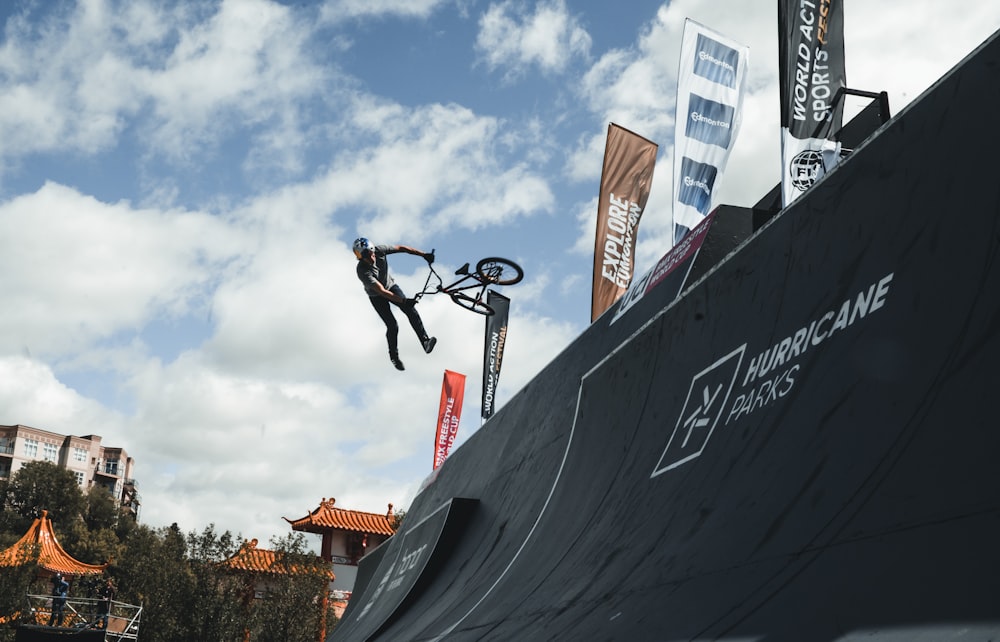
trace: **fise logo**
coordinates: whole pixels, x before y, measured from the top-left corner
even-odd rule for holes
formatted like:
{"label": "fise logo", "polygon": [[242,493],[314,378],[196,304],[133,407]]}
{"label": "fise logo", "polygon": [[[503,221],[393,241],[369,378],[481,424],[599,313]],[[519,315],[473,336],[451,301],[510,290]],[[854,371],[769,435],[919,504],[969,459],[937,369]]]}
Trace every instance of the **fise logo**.
{"label": "fise logo", "polygon": [[675,428],[659,461],[651,474],[651,478],[677,467],[697,457],[702,453],[722,415],[738,374],[746,348],[745,344],[694,376]]}

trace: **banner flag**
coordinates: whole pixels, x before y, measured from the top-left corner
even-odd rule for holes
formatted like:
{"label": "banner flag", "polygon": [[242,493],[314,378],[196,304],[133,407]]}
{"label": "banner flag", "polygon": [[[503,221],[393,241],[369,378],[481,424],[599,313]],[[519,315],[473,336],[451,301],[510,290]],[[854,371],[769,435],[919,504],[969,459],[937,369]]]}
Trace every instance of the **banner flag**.
{"label": "banner flag", "polygon": [[688,234],[672,247],[658,262],[639,279],[633,282],[625,295],[621,298],[616,311],[609,324],[613,324],[655,287],[669,288],[673,293],[671,298],[678,296],[685,285],[698,253],[707,236],[717,211],[712,211]]}
{"label": "banner flag", "polygon": [[656,144],[611,122],[608,131],[599,194],[593,275],[591,323],[595,320],[623,294],[631,282],[636,235],[640,219],[649,196],[657,151]]}
{"label": "banner flag", "polygon": [[673,176],[673,243],[677,243],[703,220],[712,209],[713,197],[739,131],[750,47],[740,44],[687,18],[683,31],[676,107]]}
{"label": "banner flag", "polygon": [[464,397],[465,375],[447,370],[445,369],[440,402],[435,442],[434,467],[435,471],[446,459],[455,440],[459,425]]}
{"label": "banner flag", "polygon": [[820,0],[814,3],[797,0],[778,0],[780,106],[781,110],[782,202],[784,206],[792,202],[837,163],[840,157],[840,143],[834,139],[843,120],[843,102],[835,99],[846,83],[843,28],[844,24],[842,0]]}
{"label": "banner flag", "polygon": [[486,325],[482,393],[481,417],[486,420],[493,414],[495,406],[495,399],[501,368],[507,332],[510,299],[492,290],[487,292],[487,304],[494,310],[494,314],[486,316]]}

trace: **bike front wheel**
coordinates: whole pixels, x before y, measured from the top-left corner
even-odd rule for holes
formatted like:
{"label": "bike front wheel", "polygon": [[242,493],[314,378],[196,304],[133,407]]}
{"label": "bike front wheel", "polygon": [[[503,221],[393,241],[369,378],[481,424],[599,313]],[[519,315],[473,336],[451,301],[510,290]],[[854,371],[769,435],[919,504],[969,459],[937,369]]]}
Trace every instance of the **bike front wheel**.
{"label": "bike front wheel", "polygon": [[498,285],[511,285],[520,282],[523,278],[524,274],[522,268],[517,264],[507,259],[498,257],[489,257],[481,259],[477,264],[476,269],[476,276],[481,282]]}
{"label": "bike front wheel", "polygon": [[461,292],[451,292],[450,295],[453,301],[458,305],[475,313],[486,316],[492,316],[495,312],[492,307],[480,299],[465,294]]}

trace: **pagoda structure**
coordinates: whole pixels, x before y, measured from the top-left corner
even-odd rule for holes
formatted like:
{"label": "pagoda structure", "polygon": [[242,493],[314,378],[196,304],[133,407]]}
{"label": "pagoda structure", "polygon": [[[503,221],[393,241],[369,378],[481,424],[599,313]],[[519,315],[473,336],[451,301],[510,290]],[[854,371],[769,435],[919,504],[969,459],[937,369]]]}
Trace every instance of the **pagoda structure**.
{"label": "pagoda structure", "polygon": [[291,525],[292,530],[322,535],[321,558],[337,565],[357,566],[358,561],[366,554],[369,547],[374,548],[394,534],[392,504],[388,504],[388,511],[384,515],[380,514],[337,508],[335,498],[322,499],[318,507],[301,518],[293,520],[284,518]]}
{"label": "pagoda structure", "polygon": [[43,575],[50,577],[60,572],[64,577],[69,578],[103,574],[108,564],[93,565],[80,562],[68,554],[59,544],[47,511],[43,511],[19,541],[0,553],[0,568],[20,566],[32,561],[37,550],[37,558],[35,562]]}
{"label": "pagoda structure", "polygon": [[282,553],[266,549],[258,548],[258,539],[252,539],[243,543],[240,549],[222,564],[231,570],[257,574],[274,575],[312,573],[321,572],[333,580],[333,572],[325,560],[316,557],[314,564],[287,564]]}

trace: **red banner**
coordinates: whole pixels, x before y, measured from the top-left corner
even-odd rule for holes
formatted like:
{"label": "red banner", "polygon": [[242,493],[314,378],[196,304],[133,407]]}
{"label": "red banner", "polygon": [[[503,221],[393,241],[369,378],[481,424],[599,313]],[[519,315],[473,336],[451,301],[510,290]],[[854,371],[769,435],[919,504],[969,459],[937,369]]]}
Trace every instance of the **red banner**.
{"label": "red banner", "polygon": [[455,440],[459,425],[463,401],[466,376],[462,374],[445,370],[440,401],[435,442],[434,467],[435,471],[446,459]]}
{"label": "red banner", "polygon": [[657,151],[656,144],[613,123],[609,125],[599,194],[592,291],[592,323],[627,291],[632,278],[635,243],[639,222],[649,195]]}

